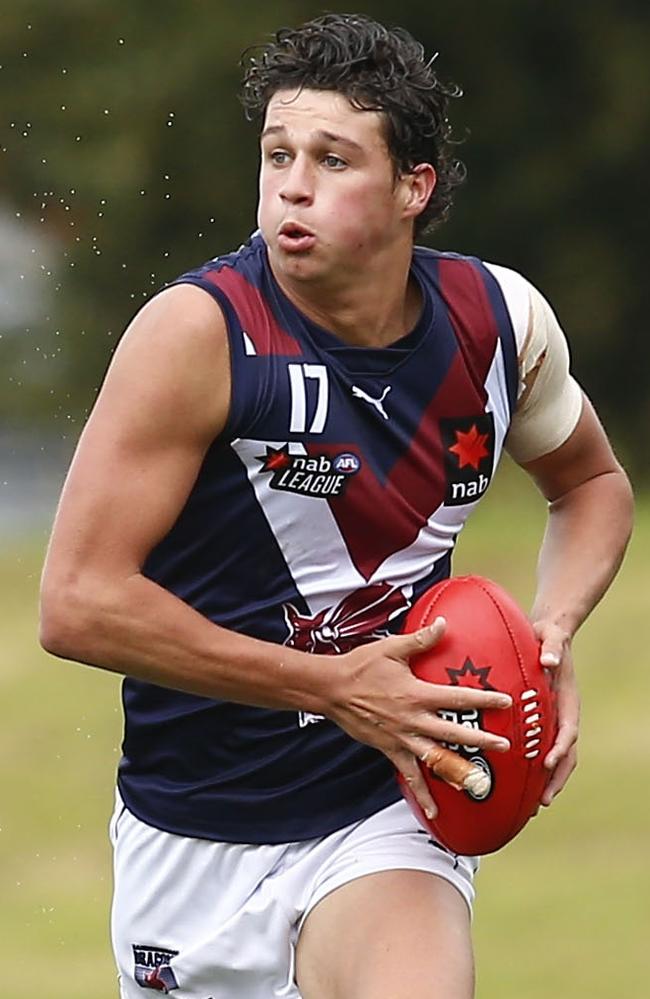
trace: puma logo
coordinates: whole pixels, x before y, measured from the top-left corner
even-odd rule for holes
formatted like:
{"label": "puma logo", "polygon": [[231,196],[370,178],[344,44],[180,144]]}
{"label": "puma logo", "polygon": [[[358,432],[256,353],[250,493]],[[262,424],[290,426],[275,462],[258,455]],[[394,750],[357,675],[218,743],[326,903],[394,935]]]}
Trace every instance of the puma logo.
{"label": "puma logo", "polygon": [[377,410],[385,420],[389,419],[388,415],[383,405],[383,402],[387,395],[391,390],[391,386],[386,386],[378,399],[372,397],[354,384],[352,387],[352,392],[355,397],[362,399],[377,409]]}

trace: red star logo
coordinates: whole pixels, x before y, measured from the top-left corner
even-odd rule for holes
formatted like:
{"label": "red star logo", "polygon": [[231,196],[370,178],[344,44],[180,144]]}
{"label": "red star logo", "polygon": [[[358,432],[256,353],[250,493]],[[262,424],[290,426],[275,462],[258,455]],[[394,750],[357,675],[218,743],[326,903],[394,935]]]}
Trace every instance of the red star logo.
{"label": "red star logo", "polygon": [[468,683],[466,679],[463,685],[491,691],[496,689],[488,681],[488,676],[492,667],[476,667],[468,657],[463,665],[460,669],[447,668],[446,670],[452,685],[460,685],[462,678],[469,678],[476,679],[476,683]]}
{"label": "red star logo", "polygon": [[489,456],[489,452],[485,445],[488,439],[488,434],[481,434],[474,423],[467,433],[456,429],[456,443],[447,450],[457,455],[460,469],[470,464],[477,471],[482,459]]}
{"label": "red star logo", "polygon": [[291,458],[288,452],[288,444],[278,449],[267,446],[265,455],[256,458],[263,463],[262,471],[267,472],[275,472],[283,470],[291,466]]}

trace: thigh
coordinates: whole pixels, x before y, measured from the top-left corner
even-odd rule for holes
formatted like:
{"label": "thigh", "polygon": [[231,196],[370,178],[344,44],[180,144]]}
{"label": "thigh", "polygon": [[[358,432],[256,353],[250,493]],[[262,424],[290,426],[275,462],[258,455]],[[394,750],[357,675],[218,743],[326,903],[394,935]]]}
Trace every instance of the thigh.
{"label": "thigh", "polygon": [[386,870],[359,878],[334,890],[319,902],[306,918],[298,942],[296,964],[297,981],[303,999],[414,999],[471,999],[474,993],[474,977],[470,913],[466,901],[449,881],[428,872],[416,870]]}

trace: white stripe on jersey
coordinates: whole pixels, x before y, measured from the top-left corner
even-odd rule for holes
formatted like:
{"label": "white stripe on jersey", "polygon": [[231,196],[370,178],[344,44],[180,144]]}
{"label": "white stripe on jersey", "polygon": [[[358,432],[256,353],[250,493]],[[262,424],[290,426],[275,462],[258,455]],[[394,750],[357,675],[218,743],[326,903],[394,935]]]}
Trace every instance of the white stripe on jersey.
{"label": "white stripe on jersey", "polygon": [[[286,446],[286,442],[275,442],[238,439],[232,446],[245,467],[259,504],[277,541],[298,590],[306,601],[311,613],[315,614],[337,602],[337,598],[332,599],[333,588],[343,595],[368,584],[352,562],[347,547],[327,501],[321,498],[306,496],[295,498],[270,487],[270,478],[256,474],[260,467],[259,458],[266,446],[278,449]],[[300,443],[289,443],[289,454],[306,455],[307,449]],[[319,559],[314,559],[314,545],[318,545]]]}
{"label": "white stripe on jersey", "polygon": [[256,356],[257,352],[254,343],[246,332],[242,330],[242,337],[246,356]]}
{"label": "white stripe on jersey", "polygon": [[530,284],[521,274],[509,268],[499,265],[484,262],[484,265],[497,281],[505,300],[515,336],[518,357],[521,357],[522,351],[529,327],[530,309]]}

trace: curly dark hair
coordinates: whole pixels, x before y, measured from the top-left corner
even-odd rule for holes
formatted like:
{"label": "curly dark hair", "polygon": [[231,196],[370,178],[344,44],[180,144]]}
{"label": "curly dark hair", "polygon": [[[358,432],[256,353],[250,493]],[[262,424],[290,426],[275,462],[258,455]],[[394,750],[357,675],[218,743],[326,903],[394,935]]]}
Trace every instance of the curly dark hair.
{"label": "curly dark hair", "polygon": [[434,57],[427,61],[423,47],[403,28],[385,26],[361,14],[326,14],[295,28],[280,28],[270,43],[247,49],[241,58],[245,71],[240,97],[249,120],[262,117],[273,94],[280,89],[305,88],[340,92],[357,109],[383,112],[386,125],[385,139],[397,174],[410,173],[418,163],[430,163],[436,171],[437,183],[427,206],[415,221],[415,233],[421,233],[446,219],[450,210],[454,189],[465,178],[465,166],[453,154],[452,128],[447,116],[450,99],[462,96],[462,90],[455,85],[441,83],[433,69]]}

